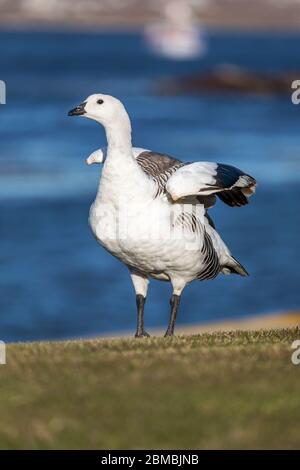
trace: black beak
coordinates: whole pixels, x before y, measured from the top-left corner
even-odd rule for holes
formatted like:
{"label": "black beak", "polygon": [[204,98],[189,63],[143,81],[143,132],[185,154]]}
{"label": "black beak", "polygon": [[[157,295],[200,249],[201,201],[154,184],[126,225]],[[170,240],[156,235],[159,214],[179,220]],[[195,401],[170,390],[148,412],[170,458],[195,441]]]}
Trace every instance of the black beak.
{"label": "black beak", "polygon": [[82,115],[86,113],[85,108],[86,102],[83,102],[75,108],[71,110],[68,112],[68,116],[78,116]]}

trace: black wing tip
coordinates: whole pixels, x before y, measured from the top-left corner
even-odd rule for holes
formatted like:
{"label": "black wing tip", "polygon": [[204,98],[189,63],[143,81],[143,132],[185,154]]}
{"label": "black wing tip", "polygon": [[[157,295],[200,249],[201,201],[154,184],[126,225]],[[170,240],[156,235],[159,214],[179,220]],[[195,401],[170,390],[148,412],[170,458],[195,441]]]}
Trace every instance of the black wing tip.
{"label": "black wing tip", "polygon": [[[247,205],[249,202],[248,196],[249,197],[255,192],[256,182],[255,178],[247,174],[234,166],[220,163],[217,163],[217,171],[216,180],[220,188],[224,188],[224,191],[220,191],[217,195],[224,203],[232,207],[239,207]],[[238,183],[239,179],[244,180],[238,186],[234,186]]]}
{"label": "black wing tip", "polygon": [[254,186],[257,184],[256,180],[250,175],[246,173],[238,168],[231,165],[221,163],[217,163],[217,170],[216,168],[217,173],[216,178],[220,186],[225,188],[229,188],[233,186],[238,180],[241,177],[247,178],[249,187]]}
{"label": "black wing tip", "polygon": [[227,190],[217,193],[217,195],[223,202],[231,207],[241,207],[246,205],[250,203],[248,199],[243,193],[240,188],[234,188],[231,190]]}

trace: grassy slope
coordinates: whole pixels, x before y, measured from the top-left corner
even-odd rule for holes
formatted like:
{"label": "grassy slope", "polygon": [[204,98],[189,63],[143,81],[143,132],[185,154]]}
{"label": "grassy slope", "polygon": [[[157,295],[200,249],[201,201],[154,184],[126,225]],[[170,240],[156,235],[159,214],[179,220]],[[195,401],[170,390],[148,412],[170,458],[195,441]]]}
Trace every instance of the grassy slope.
{"label": "grassy slope", "polygon": [[170,339],[156,338],[148,340],[121,339],[8,345],[7,365],[0,367],[0,448],[6,448],[170,448],[300,448],[299,414],[300,410],[300,368],[291,364],[291,344],[294,339],[300,339],[300,328],[260,332],[239,332],[207,334]]}

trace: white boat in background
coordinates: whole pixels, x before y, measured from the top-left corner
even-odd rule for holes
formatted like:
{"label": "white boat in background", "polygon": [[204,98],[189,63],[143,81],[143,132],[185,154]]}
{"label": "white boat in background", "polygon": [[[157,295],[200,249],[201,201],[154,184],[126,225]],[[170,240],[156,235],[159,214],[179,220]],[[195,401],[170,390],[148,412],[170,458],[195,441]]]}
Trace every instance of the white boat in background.
{"label": "white boat in background", "polygon": [[204,31],[194,19],[194,14],[192,5],[188,2],[180,0],[170,0],[165,4],[161,13],[162,19],[145,27],[144,32],[145,39],[151,50],[157,54],[171,59],[180,60],[190,59],[202,56],[206,53],[207,47],[204,35]]}

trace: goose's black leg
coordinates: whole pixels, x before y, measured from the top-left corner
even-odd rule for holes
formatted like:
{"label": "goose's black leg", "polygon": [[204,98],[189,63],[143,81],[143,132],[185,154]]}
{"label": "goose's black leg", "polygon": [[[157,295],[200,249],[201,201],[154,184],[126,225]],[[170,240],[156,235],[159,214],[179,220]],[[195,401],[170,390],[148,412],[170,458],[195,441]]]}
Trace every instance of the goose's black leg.
{"label": "goose's black leg", "polygon": [[137,338],[149,337],[150,335],[145,331],[144,326],[144,307],[146,299],[148,288],[149,281],[147,277],[143,274],[134,270],[135,269],[130,269],[130,273],[136,295],[137,315],[137,328],[135,336]]}
{"label": "goose's black leg", "polygon": [[180,301],[181,297],[180,295],[173,294],[170,300],[171,311],[169,323],[167,330],[165,334],[165,337],[172,336],[174,335],[174,331],[177,314]]}
{"label": "goose's black leg", "polygon": [[145,300],[146,300],[144,296],[140,294],[136,295],[137,315],[137,328],[135,336],[136,338],[149,337],[150,335],[145,331],[144,326],[144,310]]}

